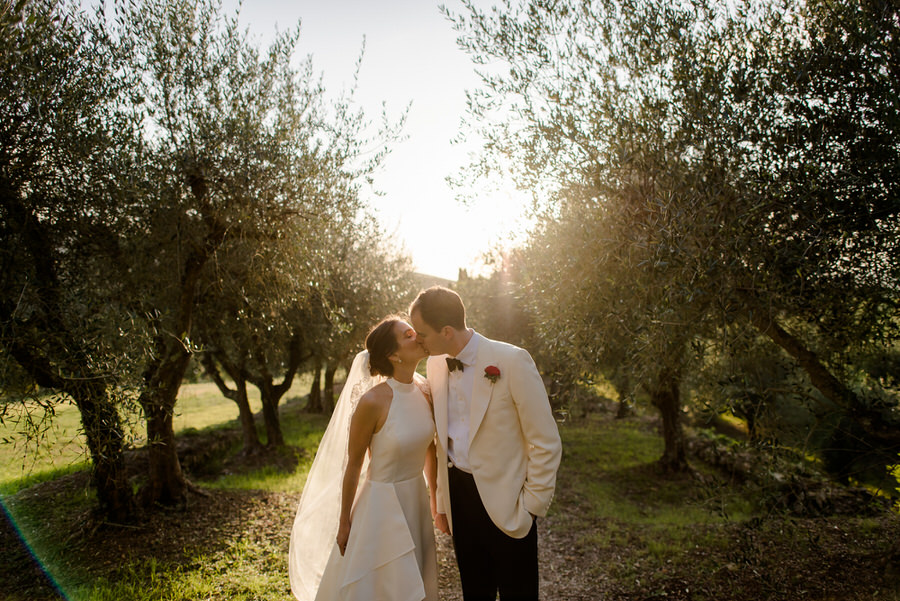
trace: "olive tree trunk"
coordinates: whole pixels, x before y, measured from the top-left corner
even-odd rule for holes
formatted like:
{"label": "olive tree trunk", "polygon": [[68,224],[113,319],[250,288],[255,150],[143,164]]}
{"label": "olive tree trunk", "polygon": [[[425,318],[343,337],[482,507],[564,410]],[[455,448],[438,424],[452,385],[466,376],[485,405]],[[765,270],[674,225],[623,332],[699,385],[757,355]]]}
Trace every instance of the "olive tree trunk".
{"label": "olive tree trunk", "polygon": [[[233,363],[222,353],[207,352],[202,355],[202,362],[207,373],[212,379],[225,397],[235,402],[238,408],[242,434],[243,452],[247,454],[254,454],[263,448],[257,432],[255,419],[249,403],[247,392],[247,381],[244,369]],[[217,365],[217,361],[236,385],[230,389],[219,372]]]}
{"label": "olive tree trunk", "polygon": [[659,465],[664,472],[683,472],[691,470],[686,458],[686,449],[681,417],[680,382],[680,375],[675,371],[663,368],[650,392],[650,400],[660,413],[662,424],[662,432],[665,446],[663,455],[659,461]]}

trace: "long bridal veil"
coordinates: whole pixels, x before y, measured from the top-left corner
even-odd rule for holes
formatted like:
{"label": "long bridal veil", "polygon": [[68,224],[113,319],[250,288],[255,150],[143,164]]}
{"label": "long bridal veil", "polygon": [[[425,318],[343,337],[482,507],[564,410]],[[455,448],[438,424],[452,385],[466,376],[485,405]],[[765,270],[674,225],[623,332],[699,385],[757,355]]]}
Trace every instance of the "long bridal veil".
{"label": "long bridal veil", "polygon": [[[369,353],[363,350],[355,358],[328,425],[319,446],[302,493],[292,529],[289,552],[289,573],[292,593],[300,601],[313,601],[330,554],[335,546],[340,514],[342,479],[347,460],[350,421],[360,397],[373,386],[385,379],[371,376],[369,370]],[[364,473],[368,462],[366,458],[362,469]]]}

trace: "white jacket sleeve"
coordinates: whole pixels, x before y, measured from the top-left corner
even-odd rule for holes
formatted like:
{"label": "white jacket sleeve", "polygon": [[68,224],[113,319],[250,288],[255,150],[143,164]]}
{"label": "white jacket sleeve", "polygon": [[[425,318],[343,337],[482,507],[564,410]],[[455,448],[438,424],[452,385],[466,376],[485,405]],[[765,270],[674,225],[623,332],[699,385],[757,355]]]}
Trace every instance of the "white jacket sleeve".
{"label": "white jacket sleeve", "polygon": [[558,429],[542,379],[530,354],[522,348],[515,351],[520,354],[512,364],[514,371],[509,378],[510,392],[517,409],[520,425],[528,447],[527,454],[527,471],[524,486],[524,503],[527,510],[534,515],[545,516],[554,494],[557,472],[561,459],[562,447]]}

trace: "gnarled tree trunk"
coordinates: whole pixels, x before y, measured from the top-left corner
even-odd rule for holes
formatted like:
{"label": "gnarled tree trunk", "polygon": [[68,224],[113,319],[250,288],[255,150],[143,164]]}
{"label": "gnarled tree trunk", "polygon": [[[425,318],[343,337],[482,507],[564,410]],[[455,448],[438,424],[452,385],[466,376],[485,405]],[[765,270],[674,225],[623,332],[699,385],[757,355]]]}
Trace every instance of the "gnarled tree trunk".
{"label": "gnarled tree trunk", "polygon": [[323,411],[329,413],[333,412],[335,401],[334,380],[337,367],[337,363],[333,361],[326,365],[324,376],[324,385],[322,403]]}
{"label": "gnarled tree trunk", "polygon": [[158,343],[164,350],[157,361],[152,362],[145,373],[145,388],[139,398],[145,416],[147,427],[148,467],[148,481],[142,492],[142,500],[147,505],[159,504],[169,506],[185,504],[187,493],[191,486],[183,474],[178,456],[173,425],[174,409],[178,391],[190,358],[187,348],[175,348],[161,339]]}
{"label": "gnarled tree trunk", "polygon": [[[191,334],[198,284],[203,267],[224,240],[226,229],[213,215],[210,209],[202,214],[207,230],[201,244],[192,247],[185,258],[170,330],[162,324],[158,324],[156,330],[161,333],[156,340],[156,356],[149,364],[144,374],[145,388],[139,399],[147,421],[149,456],[149,481],[142,495],[145,504],[179,505],[186,501],[187,490],[196,490],[188,481],[182,472],[175,444],[173,417],[178,393],[190,360],[190,351],[184,342]],[[201,176],[189,176],[188,180],[193,193],[204,207],[208,201],[206,183]]]}
{"label": "gnarled tree trunk", "polygon": [[757,329],[793,357],[809,376],[812,383],[834,406],[844,407],[854,403],[855,395],[835,377],[830,372],[819,360],[815,353],[810,350],[798,339],[782,328],[775,319],[757,307],[749,311],[750,320]]}
{"label": "gnarled tree trunk", "polygon": [[92,480],[95,485],[100,512],[109,519],[115,521],[128,521],[133,515],[133,495],[127,476],[124,452],[124,434],[117,408],[110,398],[107,386],[99,381],[86,381],[70,387],[68,391],[74,400],[81,415],[82,424],[92,461]]}
{"label": "gnarled tree trunk", "polygon": [[310,391],[306,408],[307,411],[313,413],[323,413],[324,409],[322,405],[321,382],[321,377],[322,363],[321,359],[317,358],[314,360],[313,377],[313,382]]}
{"label": "gnarled tree trunk", "polygon": [[278,405],[280,398],[274,391],[275,387],[269,383],[265,383],[259,386],[267,437],[266,447],[272,447],[284,446],[284,439],[280,424],[280,417],[278,409]]}
{"label": "gnarled tree trunk", "polygon": [[[295,333],[289,341],[288,360],[284,376],[280,384],[274,384],[274,378],[266,365],[259,365],[259,373],[247,377],[260,391],[267,436],[266,447],[276,447],[284,445],[284,439],[281,427],[278,407],[281,399],[291,387],[296,373],[304,359],[302,355],[300,346],[301,340],[299,334]],[[266,356],[258,348],[256,356]]]}
{"label": "gnarled tree trunk", "polygon": [[28,343],[25,338],[4,338],[4,348],[35,383],[42,387],[66,393],[73,399],[79,411],[92,463],[92,482],[96,488],[99,510],[107,519],[126,522],[133,515],[133,494],[127,478],[124,451],[124,431],[118,409],[110,396],[108,378],[96,372],[88,363],[93,354],[84,344],[84,339],[68,327],[61,298],[65,285],[61,279],[58,258],[59,245],[54,240],[51,227],[20,201],[19,194],[5,178],[0,178],[0,202],[5,210],[10,231],[16,232],[21,252],[16,261],[29,261],[36,276],[31,284],[36,288],[42,302],[40,309],[25,317],[11,304],[0,301],[0,323],[7,324],[18,322],[22,330],[38,333],[40,343]]}
{"label": "gnarled tree trunk", "polygon": [[896,451],[900,446],[900,431],[896,426],[896,422],[866,403],[836,377],[819,359],[815,352],[809,349],[804,342],[783,328],[771,314],[758,304],[751,304],[748,313],[751,323],[763,334],[790,355],[807,374],[811,382],[824,398],[827,410],[843,414],[840,425],[834,430],[829,448],[823,452],[826,468],[845,482],[849,481],[853,469],[852,464],[856,458],[881,456],[882,465],[887,465],[896,460]]}
{"label": "gnarled tree trunk", "polygon": [[[239,410],[239,419],[241,424],[243,448],[244,453],[251,454],[258,452],[262,447],[256,428],[255,419],[248,400],[246,375],[243,367],[232,363],[223,353],[205,352],[202,357],[202,362],[207,373],[213,380],[224,396],[235,402]],[[216,365],[216,359],[236,385],[234,389],[228,387],[221,375]]]}
{"label": "gnarled tree trunk", "polygon": [[662,470],[668,472],[680,472],[689,471],[689,465],[686,458],[686,449],[681,419],[680,382],[680,374],[676,371],[669,369],[663,369],[657,377],[656,381],[650,391],[651,402],[659,410],[662,420],[662,427],[665,446],[663,456],[659,459],[659,464]]}

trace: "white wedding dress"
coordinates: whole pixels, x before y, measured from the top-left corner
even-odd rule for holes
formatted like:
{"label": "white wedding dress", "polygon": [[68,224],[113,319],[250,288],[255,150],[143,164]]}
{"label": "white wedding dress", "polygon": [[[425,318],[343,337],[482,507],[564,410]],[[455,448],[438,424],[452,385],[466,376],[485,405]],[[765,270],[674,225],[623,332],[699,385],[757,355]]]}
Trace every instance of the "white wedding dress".
{"label": "white wedding dress", "polygon": [[292,588],[296,597],[302,601],[315,590],[315,601],[437,601],[437,566],[434,533],[427,490],[423,470],[426,452],[434,437],[435,428],[429,402],[415,383],[406,384],[387,379],[394,394],[387,417],[381,429],[372,437],[366,474],[358,490],[352,513],[350,534],[345,554],[341,555],[332,535],[330,553],[316,587],[316,570],[304,567],[305,563],[315,564],[316,557],[304,557],[304,551],[316,553],[302,544],[302,530],[323,525],[301,523],[302,510],[298,512],[291,544]]}

